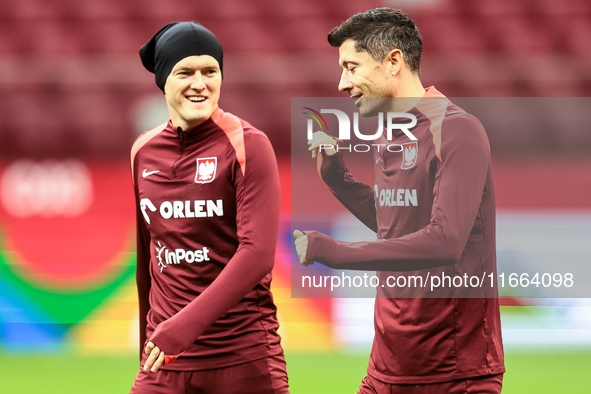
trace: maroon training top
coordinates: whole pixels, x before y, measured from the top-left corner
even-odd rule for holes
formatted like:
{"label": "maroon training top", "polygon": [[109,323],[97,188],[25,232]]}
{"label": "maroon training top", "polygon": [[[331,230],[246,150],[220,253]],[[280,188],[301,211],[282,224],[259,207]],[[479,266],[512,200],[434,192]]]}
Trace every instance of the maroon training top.
{"label": "maroon training top", "polygon": [[137,207],[137,280],[140,309],[140,348],[143,365],[148,357],[142,353],[148,338],[168,355],[182,355],[162,368],[173,370],[200,370],[234,365],[281,353],[280,339],[277,333],[278,323],[270,287],[278,230],[280,191],[277,164],[271,144],[264,134],[239,118],[216,108],[210,119],[192,129],[183,131],[169,122],[141,135],[132,147],[131,160]]}
{"label": "maroon training top", "polygon": [[[434,88],[430,88],[411,112],[417,117],[417,125],[410,131],[419,141],[413,142],[400,130],[389,142],[384,135],[374,145],[375,187],[356,181],[349,172],[340,153],[333,156],[321,155],[320,175],[337,198],[366,225],[377,233],[378,241],[345,243],[314,231],[306,232],[309,240],[306,260],[319,262],[333,268],[376,270],[382,284],[392,275],[420,276],[424,279],[434,276],[463,277],[496,275],[495,226],[495,203],[489,142],[484,129],[478,120],[453,104]],[[497,288],[489,285],[481,288],[455,288],[434,292],[428,287],[393,289],[379,287],[375,305],[375,335],[368,369],[368,373],[380,381],[399,384],[425,384],[505,372]],[[401,144],[405,152],[392,152],[383,147],[390,144]]]}

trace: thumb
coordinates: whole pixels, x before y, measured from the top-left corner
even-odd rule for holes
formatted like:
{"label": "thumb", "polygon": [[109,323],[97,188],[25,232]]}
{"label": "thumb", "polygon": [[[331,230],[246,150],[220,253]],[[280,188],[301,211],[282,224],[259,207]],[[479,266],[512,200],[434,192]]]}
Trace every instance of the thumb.
{"label": "thumb", "polygon": [[302,231],[298,230],[294,230],[293,235],[294,235],[296,239],[304,235],[305,235]]}

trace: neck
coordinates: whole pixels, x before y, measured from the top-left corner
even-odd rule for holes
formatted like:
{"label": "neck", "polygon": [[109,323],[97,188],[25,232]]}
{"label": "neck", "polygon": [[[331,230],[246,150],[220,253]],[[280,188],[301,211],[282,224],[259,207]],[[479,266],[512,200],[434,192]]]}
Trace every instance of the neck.
{"label": "neck", "polygon": [[425,94],[425,90],[418,76],[413,75],[408,78],[408,80],[400,84],[392,101],[392,112],[406,112],[413,108],[416,104]]}

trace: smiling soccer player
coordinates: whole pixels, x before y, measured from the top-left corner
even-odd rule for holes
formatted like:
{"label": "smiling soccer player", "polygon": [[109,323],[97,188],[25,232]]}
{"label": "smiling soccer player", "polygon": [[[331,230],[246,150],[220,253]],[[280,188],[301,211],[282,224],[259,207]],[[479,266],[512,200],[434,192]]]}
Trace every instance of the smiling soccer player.
{"label": "smiling soccer player", "polygon": [[140,330],[141,368],[133,384],[132,393],[288,393],[286,367],[278,333],[278,322],[270,288],[277,238],[280,194],[277,164],[271,144],[265,135],[243,120],[220,109],[218,103],[222,83],[223,49],[214,34],[196,22],[179,22],[166,25],[140,49],[142,64],[155,75],[156,84],[164,93],[170,116],[170,121],[141,135],[132,147],[131,160],[137,207],[137,279],[140,309]]}
{"label": "smiling soccer player", "polygon": [[[408,112],[416,117],[417,123],[411,131],[418,141],[410,141],[403,132],[393,133],[390,141],[383,135],[374,141],[375,185],[370,186],[356,180],[349,171],[335,139],[323,132],[314,133],[309,149],[317,159],[322,178],[339,201],[376,234],[377,240],[370,242],[340,242],[316,231],[295,231],[295,245],[301,264],[308,265],[319,262],[329,267],[341,269],[375,270],[383,284],[393,272],[403,271],[417,278],[446,274],[461,278],[465,275],[483,277],[496,271],[495,226],[495,202],[489,142],[484,129],[478,120],[454,104],[433,87],[425,89],[420,80],[422,39],[416,26],[402,11],[379,7],[353,16],[331,31],[328,37],[330,45],[339,48],[339,62],[342,68],[338,89],[352,96],[362,116],[375,116],[380,112]],[[366,375],[358,393],[433,393],[500,393],[505,372],[498,295],[495,288],[462,291],[453,289],[433,294],[419,286],[414,289],[391,290],[378,287],[374,313],[375,336]],[[405,150],[396,152],[376,148],[389,143],[402,145]]]}

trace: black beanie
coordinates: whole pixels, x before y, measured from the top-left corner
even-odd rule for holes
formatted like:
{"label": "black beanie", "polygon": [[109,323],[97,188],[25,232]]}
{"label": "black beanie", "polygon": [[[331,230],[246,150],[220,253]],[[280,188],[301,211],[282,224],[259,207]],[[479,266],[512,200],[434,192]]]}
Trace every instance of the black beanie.
{"label": "black beanie", "polygon": [[198,55],[210,55],[218,61],[221,71],[223,71],[223,53],[221,45],[213,33],[198,23],[194,22],[175,22],[167,25],[158,31],[147,43],[143,45],[139,51],[142,63],[147,70],[155,74],[156,85],[164,92],[164,88],[167,78],[176,64],[181,60],[189,56]]}

